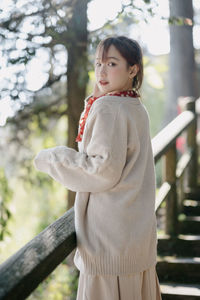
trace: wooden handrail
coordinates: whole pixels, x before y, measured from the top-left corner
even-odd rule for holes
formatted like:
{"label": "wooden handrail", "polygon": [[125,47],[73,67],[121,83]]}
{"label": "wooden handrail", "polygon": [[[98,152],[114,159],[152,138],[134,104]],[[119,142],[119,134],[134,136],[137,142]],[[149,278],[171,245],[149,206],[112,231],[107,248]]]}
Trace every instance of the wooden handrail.
{"label": "wooden handrail", "polygon": [[74,224],[74,209],[72,208],[63,215],[63,216],[50,225],[43,231],[2,264],[0,267],[0,300],[22,300],[26,298],[65,258],[67,256],[71,253],[76,246],[76,238]]}
{"label": "wooden handrail", "polygon": [[[7,260],[0,266],[0,300],[22,300],[32,293],[35,288],[70,254],[76,247],[76,237],[74,225],[74,209],[72,208],[60,218],[49,226],[32,240]],[[166,167],[165,177],[166,181],[163,182],[156,199],[156,205],[155,210],[158,209],[163,201],[170,202],[172,207],[176,207],[176,189],[175,184],[176,178],[182,178],[186,168],[190,163],[192,155],[191,149],[181,157],[178,163],[176,162],[175,147],[176,140],[183,132],[187,132],[192,125],[196,121],[195,113],[190,111],[185,111],[178,116],[168,125],[152,139],[152,145],[155,163],[164,155],[166,159],[165,167]],[[168,229],[170,233],[172,226],[176,220],[177,214],[175,208],[175,212],[170,208],[168,213],[172,219],[172,223],[168,223]],[[176,166],[170,169],[168,165],[170,156],[172,158]],[[188,144],[192,147],[191,137]]]}
{"label": "wooden handrail", "polygon": [[[183,206],[183,201],[186,191],[191,191],[197,189],[197,174],[198,166],[197,143],[197,115],[195,107],[195,102],[194,98],[188,97],[182,98],[179,101],[180,108],[184,111],[159,133],[152,142],[155,161],[156,161],[163,156],[163,182],[156,198],[156,209],[160,206],[163,201],[166,201],[166,205],[165,212],[166,216],[165,220],[165,233],[172,237],[176,238],[179,231],[180,222],[178,220],[178,215],[182,212]],[[176,140],[182,132],[184,135],[184,152],[178,162],[178,158],[176,146]],[[187,172],[187,176],[185,179],[184,177]]]}
{"label": "wooden handrail", "polygon": [[179,115],[162,130],[152,139],[152,144],[154,159],[156,163],[159,160],[163,154],[167,152],[167,151],[177,138],[177,137],[181,135],[183,131],[189,127],[191,123],[195,120],[195,114],[190,111],[184,111]]}

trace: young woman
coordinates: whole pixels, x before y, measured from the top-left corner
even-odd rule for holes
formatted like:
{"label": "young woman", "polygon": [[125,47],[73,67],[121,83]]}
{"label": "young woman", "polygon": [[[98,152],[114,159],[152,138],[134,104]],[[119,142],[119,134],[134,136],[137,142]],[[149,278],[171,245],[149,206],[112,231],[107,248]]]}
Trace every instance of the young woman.
{"label": "young woman", "polygon": [[95,68],[96,82],[93,95],[85,99],[85,109],[81,115],[77,139],[79,151],[63,146],[41,150],[35,159],[35,165],[38,170],[45,172],[69,189],[77,192],[74,206],[75,212],[75,227],[77,238],[77,247],[74,259],[74,263],[80,271],[77,300],[160,300],[161,296],[158,278],[156,273],[157,243],[155,205],[155,172],[149,127],[149,119],[147,111],[140,100],[139,90],[142,83],[143,73],[142,50],[136,41],[123,36],[106,38],[97,47],[95,62]]}

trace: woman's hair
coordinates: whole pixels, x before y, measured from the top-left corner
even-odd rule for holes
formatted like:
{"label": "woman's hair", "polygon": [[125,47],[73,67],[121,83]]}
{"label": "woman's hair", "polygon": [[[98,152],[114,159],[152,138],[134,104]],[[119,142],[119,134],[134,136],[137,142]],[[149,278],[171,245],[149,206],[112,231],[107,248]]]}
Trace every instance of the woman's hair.
{"label": "woman's hair", "polygon": [[142,50],[138,42],[132,39],[128,38],[124,36],[119,36],[115,37],[109,37],[103,40],[99,43],[97,47],[97,51],[103,48],[102,57],[102,61],[106,58],[109,47],[112,45],[116,48],[125,59],[127,62],[127,67],[137,64],[139,68],[138,72],[134,78],[133,79],[132,87],[137,91],[139,90],[142,84],[143,78],[143,59]]}

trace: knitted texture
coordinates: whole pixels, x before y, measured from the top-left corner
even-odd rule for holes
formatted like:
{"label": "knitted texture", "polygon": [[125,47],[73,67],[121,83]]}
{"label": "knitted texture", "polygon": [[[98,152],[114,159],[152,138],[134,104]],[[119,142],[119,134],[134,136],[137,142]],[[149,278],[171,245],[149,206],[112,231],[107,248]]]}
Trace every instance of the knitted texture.
{"label": "knitted texture", "polygon": [[74,206],[75,212],[75,227],[77,238],[77,247],[74,259],[75,266],[84,274],[115,275],[131,274],[143,271],[156,264],[157,246],[155,205],[155,172],[149,127],[149,118],[146,108],[138,98],[111,96],[106,96],[98,99],[92,105],[86,122],[82,141],[78,143],[79,151],[63,146],[42,150],[36,157],[34,162],[37,169],[46,173],[69,189],[77,192]]}

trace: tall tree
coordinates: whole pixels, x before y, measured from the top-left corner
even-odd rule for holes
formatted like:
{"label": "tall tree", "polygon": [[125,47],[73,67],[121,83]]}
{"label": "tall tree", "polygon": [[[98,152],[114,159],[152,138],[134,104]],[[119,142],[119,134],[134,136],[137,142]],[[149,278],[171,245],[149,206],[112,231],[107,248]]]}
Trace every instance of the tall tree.
{"label": "tall tree", "polygon": [[[88,63],[87,54],[87,42],[88,38],[87,23],[87,6],[88,0],[84,0],[80,1],[76,1],[74,8],[74,12],[68,24],[68,32],[70,32],[70,42],[67,46],[68,53],[67,74],[67,85],[68,113],[68,146],[73,148],[77,148],[75,142],[75,138],[77,134],[77,130],[78,122],[80,117],[80,113],[83,108],[83,100],[86,94],[86,89],[88,78],[87,67]],[[72,207],[74,203],[74,192],[68,191],[68,208]]]}
{"label": "tall tree", "polygon": [[[76,148],[75,140],[80,113],[83,108],[83,100],[85,96],[88,77],[87,64],[88,66],[87,51],[88,36],[87,25],[87,5],[90,0],[64,0],[58,1],[54,0],[50,1],[46,0],[40,1],[24,1],[19,9],[17,1],[13,1],[9,8],[5,11],[0,9],[0,16],[1,20],[0,27],[1,52],[4,56],[5,62],[9,68],[14,66],[16,72],[9,78],[5,78],[1,96],[11,98],[13,102],[17,103],[21,110],[21,114],[17,114],[24,120],[29,120],[31,116],[30,109],[24,111],[24,107],[30,104],[34,101],[34,93],[28,88],[26,80],[26,66],[37,53],[38,49],[43,49],[49,56],[49,66],[51,66],[47,74],[47,79],[42,88],[50,88],[54,92],[52,87],[54,83],[60,80],[63,76],[67,75],[67,83],[65,95],[65,101],[67,105],[68,125],[68,139],[67,143],[69,147]],[[59,112],[59,106],[63,104],[63,95],[53,103],[49,100],[49,106],[43,105],[42,100],[36,103],[31,111],[32,115],[46,112],[48,116],[56,114],[57,118],[64,113],[61,109]],[[56,70],[58,63],[57,59],[59,52],[65,52],[67,57],[67,64],[60,63],[60,70],[59,74]],[[69,192],[68,203],[68,208],[72,207],[74,200],[74,193]],[[57,111],[51,108],[52,104],[57,106]],[[19,127],[19,123],[20,118],[17,118],[16,126]]]}
{"label": "tall tree", "polygon": [[170,14],[170,45],[169,68],[169,86],[168,99],[167,103],[166,108],[165,124],[172,120],[177,114],[177,101],[178,97],[185,96],[192,96],[197,97],[197,88],[196,71],[194,50],[193,41],[193,4],[192,0],[169,0]]}

